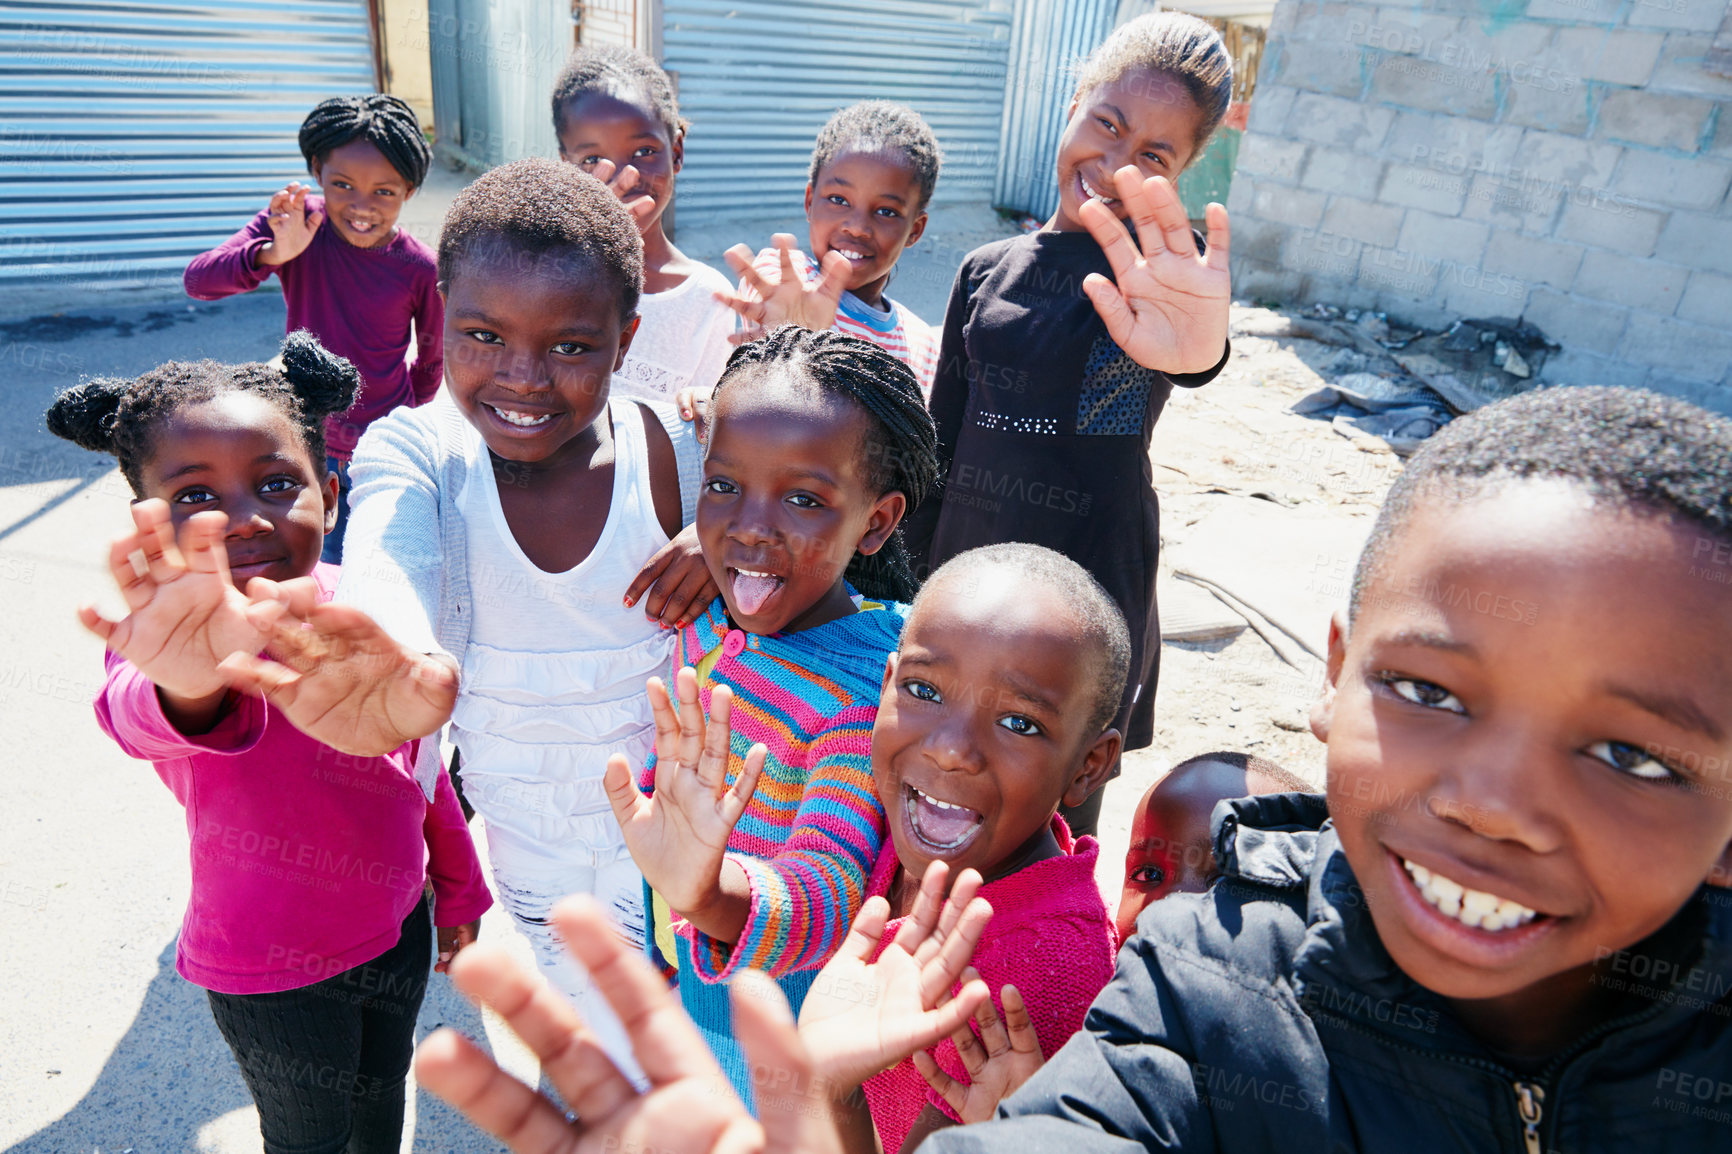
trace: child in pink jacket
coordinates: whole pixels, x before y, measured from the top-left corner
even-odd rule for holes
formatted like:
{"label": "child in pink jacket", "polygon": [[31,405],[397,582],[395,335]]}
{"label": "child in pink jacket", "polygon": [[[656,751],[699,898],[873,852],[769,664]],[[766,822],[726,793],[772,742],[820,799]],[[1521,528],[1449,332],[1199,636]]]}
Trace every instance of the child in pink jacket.
{"label": "child in pink jacket", "polygon": [[[378,737],[364,719],[340,718],[344,739],[385,751],[376,756],[348,755],[295,727],[311,718],[329,728],[338,712],[314,700],[318,685],[278,694],[279,704],[233,691],[223,659],[256,654],[271,635],[234,581],[288,591],[310,602],[329,602],[338,570],[319,562],[319,547],[336,511],[336,478],[326,469],[321,421],[349,404],[358,383],[353,367],[298,332],[284,346],[284,367],[169,362],[135,380],[88,380],[58,397],[47,414],[51,430],[86,447],[114,453],[138,498],[131,508],[137,531],[113,543],[108,562],[131,614],[115,623],[86,608],[80,617],[108,646],[105,682],[96,702],[98,721],[128,755],[148,761],[186,809],[192,893],[177,948],[178,973],[203,988],[258,1107],[266,1153],[398,1151],[404,1113],[404,1082],[438,924],[442,970],[450,955],[476,937],[478,918],[492,903],[450,782],[431,757],[417,777],[418,743]],[[366,678],[389,697],[390,673],[377,667]]]}

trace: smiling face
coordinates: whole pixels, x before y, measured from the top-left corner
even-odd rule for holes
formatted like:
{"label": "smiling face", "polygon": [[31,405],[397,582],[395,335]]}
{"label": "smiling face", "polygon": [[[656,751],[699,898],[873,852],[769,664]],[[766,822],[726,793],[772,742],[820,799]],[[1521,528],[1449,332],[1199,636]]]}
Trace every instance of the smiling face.
{"label": "smiling face", "polygon": [[313,165],[313,174],[319,182],[326,202],[326,217],[344,240],[358,248],[372,248],[386,243],[393,237],[402,206],[415,190],[372,143],[359,138],[332,150]]}
{"label": "smiling face", "polygon": [[1078,208],[1088,199],[1099,198],[1122,220],[1128,216],[1124,204],[1113,196],[1113,174],[1127,165],[1136,167],[1142,177],[1164,176],[1174,182],[1193,157],[1204,114],[1180,82],[1166,73],[1135,69],[1074,97],[1059,147],[1056,169],[1060,194],[1059,208],[1048,227],[1060,231],[1082,231]]}
{"label": "smiling face", "polygon": [[849,260],[851,270],[845,287],[870,305],[878,306],[892,269],[904,248],[916,242],[923,233],[928,216],[920,209],[921,185],[914,168],[892,153],[846,150],[838,153],[806,188],[806,205],[812,259],[820,262],[827,252],[838,252]]}
{"label": "smiling face", "polygon": [[842,577],[855,551],[871,554],[884,546],[907,504],[901,492],[876,493],[869,484],[864,443],[870,417],[846,400],[823,393],[809,383],[790,379],[786,368],[771,368],[747,381],[734,381],[718,394],[706,452],[696,526],[706,562],[725,599],[730,616],[741,629],[756,634],[800,631],[853,612]]}
{"label": "smiling face", "polygon": [[1095,710],[1098,673],[1095,659],[1077,641],[1079,626],[1060,592],[1003,566],[983,566],[933,580],[905,624],[898,651],[889,661],[872,740],[873,773],[904,877],[918,879],[935,858],[949,862],[951,877],[972,866],[990,881],[1032,861],[1059,804],[1080,804],[1111,769],[1120,747],[1117,731],[1095,732],[1086,722]]}
{"label": "smiling face", "polygon": [[1556,482],[1521,481],[1464,502],[1440,500],[1416,507],[1363,598],[1349,637],[1332,630],[1328,685],[1312,726],[1327,743],[1330,812],[1383,944],[1403,970],[1423,986],[1515,1021],[1533,1021],[1550,1004],[1561,1021],[1591,1002],[1594,960],[1631,945],[1666,924],[1705,879],[1723,884],[1732,822],[1732,618],[1724,588],[1690,573],[1691,550],[1702,534],[1648,516],[1595,507],[1578,491]]}
{"label": "smiling face", "polygon": [[140,469],[144,496],[167,500],[176,529],[196,512],[219,511],[227,514],[227,556],[235,585],[243,589],[253,576],[283,581],[313,573],[327,532],[335,525],[338,481],[315,464],[298,429],[278,407],[258,395],[233,391],[175,409],[151,434],[155,453]]}
{"label": "smiling face", "polygon": [[523,255],[523,261],[468,259],[441,291],[445,306],[445,373],[453,399],[496,456],[520,463],[551,463],[593,429],[606,407],[610,376],[624,358],[638,318],[621,325],[618,284],[587,261]]}
{"label": "smiling face", "polygon": [[624,199],[628,205],[647,196],[655,205],[654,213],[637,224],[645,234],[658,224],[674,194],[674,178],[683,165],[683,133],[670,137],[667,124],[652,114],[649,99],[632,94],[612,95],[593,91],[567,103],[562,111],[559,135],[559,158],[592,174],[600,160],[611,160],[617,173],[629,165],[636,168],[640,179]]}
{"label": "smiling face", "polygon": [[1220,874],[1213,852],[1210,828],[1214,807],[1222,800],[1280,791],[1286,786],[1262,775],[1221,761],[1205,760],[1185,763],[1163,777],[1146,792],[1136,812],[1125,862],[1125,878],[1116,918],[1121,941],[1133,936],[1137,917],[1148,904],[1174,893],[1203,893]]}

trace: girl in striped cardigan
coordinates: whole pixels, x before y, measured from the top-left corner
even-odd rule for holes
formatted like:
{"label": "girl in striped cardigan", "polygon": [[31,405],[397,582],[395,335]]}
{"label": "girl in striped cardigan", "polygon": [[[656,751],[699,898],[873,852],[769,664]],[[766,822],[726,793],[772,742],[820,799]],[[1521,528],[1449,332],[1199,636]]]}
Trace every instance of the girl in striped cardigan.
{"label": "girl in striped cardigan", "polygon": [[[869,745],[886,658],[895,649],[903,618],[895,602],[910,600],[916,587],[896,526],[935,481],[935,431],[909,367],[874,345],[836,333],[786,326],[735,352],[716,388],[696,523],[704,557],[722,595],[681,634],[673,666],[674,696],[659,677],[648,684],[656,719],[656,754],[637,782],[624,755],[611,759],[605,783],[628,848],[652,891],[672,912],[676,952],[681,998],[744,1099],[752,1102],[749,1070],[733,1040],[724,981],[743,968],[761,969],[778,980],[796,1011],[819,968],[838,948],[863,901],[865,885],[885,835],[885,815],[873,789]],[[731,743],[704,740],[705,716],[732,732]]]}

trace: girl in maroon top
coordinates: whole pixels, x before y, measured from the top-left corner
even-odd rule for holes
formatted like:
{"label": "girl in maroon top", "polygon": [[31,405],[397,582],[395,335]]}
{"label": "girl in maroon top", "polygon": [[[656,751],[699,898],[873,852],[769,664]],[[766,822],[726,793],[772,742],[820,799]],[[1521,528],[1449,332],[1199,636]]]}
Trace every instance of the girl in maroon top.
{"label": "girl in maroon top", "polygon": [[[339,563],[348,508],[348,459],[369,423],[401,405],[419,406],[434,397],[443,375],[443,307],[437,294],[435,257],[429,246],[396,227],[403,204],[424,182],[432,156],[414,112],[396,96],[374,95],[326,99],[303,121],[298,143],[323,196],[296,181],[274,195],[267,208],[220,246],[193,259],[183,278],[188,294],[197,299],[212,300],[257,288],[274,272],[281,281],[287,307],[287,330],[308,329],[325,348],[351,361],[362,374],[362,390],[349,410],[328,417],[325,428],[329,469],[340,481],[338,526],[327,536],[322,560]],[[412,327],[415,356],[409,360]]]}

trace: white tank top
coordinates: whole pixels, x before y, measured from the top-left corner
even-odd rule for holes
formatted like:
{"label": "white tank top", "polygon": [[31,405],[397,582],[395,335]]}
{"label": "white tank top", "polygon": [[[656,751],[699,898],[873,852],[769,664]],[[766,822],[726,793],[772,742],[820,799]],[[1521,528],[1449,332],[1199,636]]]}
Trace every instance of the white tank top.
{"label": "white tank top", "polygon": [[538,568],[523,552],[506,521],[490,456],[483,444],[472,457],[459,504],[465,523],[473,615],[451,735],[461,754],[465,795],[490,825],[577,857],[581,845],[597,850],[597,860],[611,860],[622,843],[601,783],[608,756],[623,752],[637,770],[653,749],[653,717],[644,691],[647,677],[665,673],[677,636],[647,619],[641,607],[624,608],[623,593],[644,564],[668,540],[654,509],[642,411],[635,402],[609,404],[615,447],[613,492],[605,526],[589,555],[573,569],[553,574]]}

